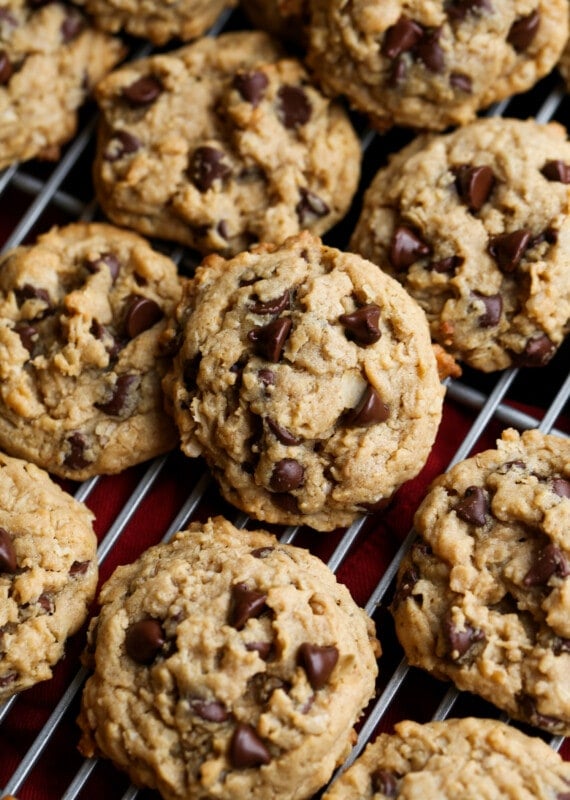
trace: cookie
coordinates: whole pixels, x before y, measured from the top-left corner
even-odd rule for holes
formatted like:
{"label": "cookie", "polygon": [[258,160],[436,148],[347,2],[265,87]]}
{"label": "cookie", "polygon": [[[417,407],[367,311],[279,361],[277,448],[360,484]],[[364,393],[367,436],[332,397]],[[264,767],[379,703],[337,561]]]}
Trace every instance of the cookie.
{"label": "cookie", "polygon": [[276,42],[262,32],[239,32],[204,38],[176,51],[136,61],[113,72],[97,86],[97,98],[102,115],[94,173],[98,199],[108,218],[142,233],[182,243],[202,253],[236,254],[256,241],[278,242],[306,227],[321,236],[347,212],[358,183],[361,157],[360,144],[349,119],[342,106],[328,100],[312,85],[300,60],[285,57]]}
{"label": "cookie", "polygon": [[489,372],[514,366],[525,367],[546,365],[570,329],[570,262],[568,256],[570,225],[570,148],[565,129],[556,123],[540,124],[532,120],[484,118],[448,134],[429,134],[417,137],[376,174],[365,196],[361,213],[349,246],[399,280],[424,309],[429,320],[432,337],[454,357],[479,370]]}
{"label": "cookie", "polygon": [[559,735],[570,733],[570,700],[566,686],[570,660],[570,546],[567,533],[570,523],[570,440],[532,430],[521,435],[511,429],[504,431],[496,450],[487,450],[460,463],[436,480],[414,517],[419,538],[402,563],[392,607],[399,639],[411,664],[426,669],[436,677],[453,681],[459,689],[476,693],[517,719]]}
{"label": "cookie", "polygon": [[98,573],[96,554],[97,541],[92,527],[93,515],[88,508],[61,489],[46,472],[27,462],[0,453],[0,704],[16,693],[52,677],[52,667],[63,657],[66,640],[79,629],[86,619],[89,605],[95,595]]}
{"label": "cookie", "polygon": [[497,3],[491,0],[392,0],[388,3],[377,0],[349,3],[344,0],[312,0],[309,30],[308,62],[324,88],[333,95],[344,94],[355,108],[368,115],[373,125],[383,130],[395,124],[419,129],[442,130],[452,125],[463,125],[475,118],[478,111],[497,101],[528,89],[551,70],[557,61],[568,36],[568,7],[564,0],[517,0],[507,3]]}
{"label": "cookie", "polygon": [[160,350],[159,341],[169,315],[180,298],[182,285],[173,261],[153,250],[143,238],[104,223],[78,223],[50,230],[34,243],[8,251],[0,260],[0,446],[9,454],[27,459],[57,475],[77,480],[104,473],[115,473],[173,448],[179,442],[175,427],[163,408],[161,382],[170,358]]}
{"label": "cookie", "polygon": [[95,29],[90,21],[79,11],[62,2],[34,3],[23,0],[5,0],[0,10],[0,170],[13,163],[36,158],[55,160],[59,159],[61,146],[72,138],[77,128],[77,113],[90,94],[92,88],[127,52],[119,40]]}
{"label": "cookie", "polygon": [[188,456],[205,455],[226,499],[257,519],[282,524],[305,524],[322,531],[349,524],[361,515],[384,506],[400,484],[419,473],[429,453],[440,422],[443,393],[423,311],[397,283],[361,257],[326,246],[306,231],[278,246],[262,245],[228,260],[213,255],[206,259],[189,285],[176,314],[175,339],[180,347],[164,385],[181,437],[181,447]]}
{"label": "cookie", "polygon": [[309,17],[308,0],[240,0],[240,6],[254,26],[296,47],[303,49],[306,43],[306,28],[308,24]]}
{"label": "cookie", "polygon": [[161,0],[73,0],[85,7],[86,11],[93,17],[99,27],[114,33],[123,30],[131,35],[148,39],[156,45],[163,45],[174,39],[186,41],[202,35],[217,19],[223,10],[236,4],[234,0]]}
{"label": "cookie", "polygon": [[84,689],[79,723],[82,730],[80,749],[87,756],[101,754],[108,757],[137,784],[158,789],[165,800],[250,797],[303,800],[324,785],[353,742],[353,725],[374,693],[379,649],[372,622],[324,563],[302,548],[282,544],[267,532],[238,530],[219,516],[177,534],[172,541],[149,548],[134,564],[119,567],[101,591],[99,615],[91,623],[86,661],[95,669]]}
{"label": "cookie", "polygon": [[502,800],[506,797],[528,800],[539,798],[566,798],[570,782],[570,765],[541,739],[526,734],[499,721],[469,717],[421,724],[407,720],[396,724],[394,734],[381,734],[323,796],[323,800],[377,800],[381,798],[414,797],[430,800],[481,800]]}

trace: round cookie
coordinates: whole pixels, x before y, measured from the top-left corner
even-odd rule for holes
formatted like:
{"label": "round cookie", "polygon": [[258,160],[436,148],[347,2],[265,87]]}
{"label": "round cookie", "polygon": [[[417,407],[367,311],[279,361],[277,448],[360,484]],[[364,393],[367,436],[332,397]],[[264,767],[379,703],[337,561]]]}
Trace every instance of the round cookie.
{"label": "round cookie", "polygon": [[0,704],[16,693],[52,676],[52,667],[63,657],[66,639],[78,630],[86,619],[89,605],[95,595],[98,573],[96,554],[97,541],[92,527],[93,515],[89,509],[64,491],[42,470],[30,463],[0,454]]}
{"label": "round cookie", "polygon": [[367,191],[360,216],[349,247],[374,262],[399,280],[427,313],[433,339],[456,358],[477,369],[488,372],[514,366],[542,366],[550,360],[570,328],[570,148],[565,129],[553,122],[544,126],[532,120],[484,118],[449,134],[420,136],[392,158],[388,165],[378,172]]}
{"label": "round cookie", "polygon": [[341,106],[325,98],[310,81],[301,61],[285,57],[276,42],[262,32],[239,32],[204,38],[174,52],[142,59],[114,71],[96,87],[102,116],[94,174],[98,199],[109,219],[145,234],[176,241],[205,253],[236,254],[256,241],[280,241],[306,227],[321,236],[347,212],[358,183],[361,157],[360,145],[347,114]]}
{"label": "round cookie", "polygon": [[503,800],[507,797],[523,800],[567,798],[570,781],[570,765],[541,739],[524,733],[499,721],[469,717],[421,724],[407,720],[396,724],[394,734],[381,734],[323,796],[323,800],[379,800],[383,798],[423,798],[427,800]]}
{"label": "round cookie", "polygon": [[369,116],[372,124],[383,130],[395,124],[419,129],[442,130],[452,125],[462,125],[474,119],[478,111],[497,101],[530,88],[556,64],[568,36],[568,7],[564,0],[513,0],[507,3],[488,0],[365,0],[349,4],[343,0],[312,0],[309,30],[308,62],[322,85],[332,95],[344,95],[355,108]]}
{"label": "round cookie", "polygon": [[570,440],[532,430],[520,435],[511,429],[504,431],[496,450],[488,450],[460,463],[436,480],[414,517],[419,538],[402,563],[392,607],[397,634],[411,665],[422,667],[439,678],[452,680],[458,688],[478,694],[515,718],[553,733],[567,735],[570,731],[570,702],[567,677],[570,667],[570,455]]}
{"label": "round cookie", "polygon": [[23,0],[6,0],[0,10],[0,170],[15,162],[38,158],[53,160],[59,159],[61,146],[74,136],[77,125],[77,112],[88,96],[92,88],[126,53],[124,45],[117,39],[94,29],[93,24],[79,11],[62,2],[34,3]]}
{"label": "round cookie", "polygon": [[76,223],[49,231],[32,244],[13,249],[0,257],[0,446],[9,454],[27,459],[57,475],[77,480],[104,473],[114,473],[174,448],[179,440],[174,425],[164,410],[161,382],[170,360],[158,344],[168,317],[181,297],[181,281],[172,260],[154,251],[142,237],[106,224]]}
{"label": "round cookie", "polygon": [[322,531],[349,524],[364,513],[384,506],[396,489],[420,471],[431,449],[441,417],[443,393],[423,311],[397,283],[361,257],[322,245],[321,240],[304,231],[279,246],[260,246],[228,260],[212,255],[199,267],[177,311],[177,329],[172,333],[180,347],[172,371],[164,383],[180,433],[182,450],[189,456],[204,454],[227,500],[257,519],[284,524],[305,524]]}
{"label": "round cookie", "polygon": [[116,33],[123,30],[132,35],[149,39],[156,45],[162,45],[173,39],[187,41],[203,34],[213,24],[224,9],[235,5],[235,0],[73,0],[85,7],[86,11],[93,17],[98,25],[105,30]]}
{"label": "round cookie", "polygon": [[112,759],[136,784],[156,788],[166,800],[251,797],[303,800],[323,786],[352,745],[355,721],[374,693],[379,649],[372,622],[324,563],[304,549],[282,544],[266,531],[239,531],[219,516],[177,534],[171,542],[149,548],[134,564],[119,567],[100,592],[101,609],[90,627],[90,651],[86,656],[95,670],[85,685],[79,723],[83,733],[79,749],[87,756],[102,754]]}

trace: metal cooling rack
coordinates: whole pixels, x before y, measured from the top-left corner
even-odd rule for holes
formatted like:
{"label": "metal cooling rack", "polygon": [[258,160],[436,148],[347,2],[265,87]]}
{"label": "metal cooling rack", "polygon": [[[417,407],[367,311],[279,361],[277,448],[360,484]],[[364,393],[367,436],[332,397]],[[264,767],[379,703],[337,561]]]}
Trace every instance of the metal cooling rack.
{"label": "metal cooling rack", "polygon": [[[80,734],[74,724],[82,686],[87,675],[78,658],[82,642],[73,657],[56,668],[58,690],[51,695],[40,726],[25,726],[16,763],[5,764],[8,730],[19,729],[18,719],[30,720],[24,692],[0,707],[0,796],[13,795],[47,800],[101,797],[102,791],[107,798],[158,800],[158,793],[136,789],[111,766],[96,759],[81,759],[75,748]],[[471,425],[448,466],[470,455],[491,425],[523,429],[532,427],[566,436],[556,425],[570,397],[570,350],[567,343],[548,366],[538,372],[512,369],[490,376],[473,375],[468,369],[461,380],[447,380],[447,403],[458,404],[470,414]],[[50,167],[32,162],[8,168],[0,176],[0,213],[10,229],[1,249],[6,250],[30,239],[53,224],[98,217],[89,181],[97,112],[92,108],[58,164]],[[431,706],[428,717],[435,719],[466,713],[497,718],[499,711],[407,666],[392,630],[387,610],[398,566],[414,537],[412,529],[386,566],[379,570],[376,584],[362,605],[375,620],[383,649],[378,689],[360,727],[357,742],[343,768],[350,764],[380,729],[405,716],[414,716],[405,703],[407,697],[427,696]],[[102,571],[117,545],[161,485],[179,478],[180,453],[165,456],[132,471],[134,476],[128,495],[101,535],[98,556]],[[342,579],[351,589],[350,561],[374,525],[375,517],[359,520],[343,533],[303,535],[303,530],[289,528],[277,530],[282,541],[301,544],[322,557],[334,572],[342,571]],[[189,492],[175,508],[166,530],[157,531],[155,542],[168,539],[206,508],[225,514],[240,528],[249,524],[247,516],[227,508],[217,493],[207,469],[198,460],[190,470]],[[570,116],[569,99],[557,75],[553,73],[530,92],[495,106],[489,113],[522,118],[532,116],[543,123],[554,119],[569,127]],[[382,136],[365,129],[361,138],[364,155],[380,161],[406,141],[406,132],[398,140],[398,131]],[[97,516],[97,500],[110,478],[102,477],[71,487],[75,497],[90,506]],[[211,33],[248,27],[236,10],[223,15]],[[185,269],[196,263],[191,255],[179,247],[165,250]],[[63,773],[63,784],[55,789],[44,779],[50,769]],[[565,741],[534,730],[558,750]],[[541,408],[536,417],[520,409],[519,401]],[[375,172],[365,170],[359,197]],[[148,47],[138,51],[133,58],[151,53]],[[164,252],[165,243],[155,243]]]}

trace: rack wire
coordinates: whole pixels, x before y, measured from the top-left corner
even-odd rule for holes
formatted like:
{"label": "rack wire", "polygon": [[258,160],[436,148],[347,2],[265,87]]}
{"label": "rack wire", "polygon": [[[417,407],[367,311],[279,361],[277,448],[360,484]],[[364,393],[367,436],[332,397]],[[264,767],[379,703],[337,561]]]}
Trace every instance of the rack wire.
{"label": "rack wire", "polygon": [[[377,625],[383,651],[376,695],[360,724],[357,742],[342,769],[350,764],[379,730],[388,729],[395,720],[410,717],[422,721],[469,713],[497,718],[499,712],[484,702],[452,688],[408,666],[394,634],[387,609],[399,563],[414,539],[414,531],[410,527],[401,538],[374,534],[383,522],[382,513],[356,521],[349,529],[326,535],[295,528],[276,529],[281,541],[303,545],[323,559],[349,588]],[[34,687],[0,707],[0,794],[47,800],[101,797],[157,800],[157,793],[135,788],[109,764],[96,759],[83,759],[75,749],[80,734],[74,723],[81,690],[87,674],[79,659],[86,630],[79,633],[47,686]],[[103,580],[116,565],[115,552],[127,542],[127,551],[132,559],[147,545],[168,539],[187,524],[212,512],[225,514],[238,528],[251,525],[249,518],[224,504],[205,465],[174,452],[113,478],[100,477],[67,488],[94,511],[99,525],[98,559]],[[447,379],[446,407],[460,408],[466,423],[463,436],[441,469],[448,468],[481,447],[480,443],[508,425],[520,429],[534,427],[566,437],[563,419],[570,395],[569,347],[567,342],[535,381],[533,371],[512,369],[485,377],[466,369],[461,379]],[[96,125],[96,111],[91,106],[84,117],[79,131],[56,165],[36,164],[14,165],[0,174],[0,215],[4,236],[3,251],[30,240],[56,222],[95,218],[98,213],[89,179]],[[543,123],[555,119],[568,127],[569,97],[555,72],[528,93],[499,104],[488,113],[522,118],[532,116]],[[380,163],[403,142],[397,131],[382,136],[364,127],[361,137],[365,165]],[[372,536],[378,560],[374,575],[363,582],[351,566]],[[148,508],[165,500],[172,512],[167,526],[148,529]],[[210,33],[214,35],[228,27],[247,28],[238,11],[224,13]],[[193,255],[176,246],[165,250],[186,270],[197,262]],[[108,510],[105,500],[108,488],[121,482],[120,504]],[[539,735],[565,755],[564,740],[534,730]],[[365,167],[356,206],[376,167]],[[427,474],[415,489],[418,503],[431,475]],[[444,418],[436,446],[449,437]],[[149,47],[139,50],[133,57],[149,54]],[[393,516],[399,515],[397,494]],[[333,244],[343,245],[336,232]],[[137,540],[142,529],[146,536]]]}

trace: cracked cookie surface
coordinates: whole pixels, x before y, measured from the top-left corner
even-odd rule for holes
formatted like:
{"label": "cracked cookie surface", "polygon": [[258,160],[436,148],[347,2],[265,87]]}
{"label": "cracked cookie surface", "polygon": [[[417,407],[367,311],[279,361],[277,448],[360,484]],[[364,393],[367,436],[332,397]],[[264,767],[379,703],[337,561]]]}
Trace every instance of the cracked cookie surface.
{"label": "cracked cookie surface", "polygon": [[441,417],[443,392],[424,314],[399,284],[361,257],[324,246],[320,239],[304,231],[278,247],[260,246],[226,261],[217,255],[206,258],[178,307],[176,339],[180,347],[164,385],[181,435],[181,447],[188,456],[204,454],[227,500],[258,519],[286,524],[306,524],[323,531],[349,524],[361,515],[385,505],[396,489],[420,471],[431,449]]}
{"label": "cracked cookie surface", "polygon": [[564,438],[529,430],[521,435],[510,429],[505,431],[495,450],[488,450],[460,463],[436,480],[416,514],[415,525],[419,538],[402,562],[392,608],[398,636],[411,664],[422,667],[439,678],[452,680],[459,688],[478,694],[515,718],[557,734],[570,733],[570,706],[566,682],[570,665],[570,548],[568,537],[570,518],[570,442]]}
{"label": "cracked cookie surface", "polygon": [[85,755],[103,753],[128,773],[135,783],[157,788],[166,800],[250,797],[257,800],[273,798],[307,798],[324,785],[351,745],[354,724],[374,692],[379,648],[372,622],[324,563],[304,549],[283,544],[265,531],[238,530],[219,516],[178,533],[171,542],[150,548],[133,564],[119,567],[100,592],[101,608],[90,628],[87,658],[95,671],[85,685],[79,722],[83,732],[80,747]]}
{"label": "cracked cookie surface", "polygon": [[173,261],[153,250],[141,236],[102,223],[76,223],[45,233],[34,243],[6,252],[0,260],[0,446],[12,455],[27,459],[59,476],[80,480],[97,474],[117,472],[174,448],[178,440],[175,427],[163,408],[162,381],[169,359],[159,348],[159,338],[181,294],[181,282]]}
{"label": "cracked cookie surface", "polygon": [[78,630],[87,618],[89,605],[95,595],[98,573],[96,554],[97,541],[92,527],[93,515],[88,508],[61,489],[46,472],[27,462],[0,454],[0,703],[12,695],[52,676],[52,667],[63,657],[66,639]]}
{"label": "cracked cookie surface", "polygon": [[360,218],[353,233],[350,246],[400,281],[427,313],[433,339],[456,358],[477,369],[488,372],[514,366],[541,366],[550,360],[570,328],[570,272],[568,256],[570,229],[570,145],[562,126],[505,118],[482,119],[449,134],[420,136],[392,158],[388,166],[378,172],[366,194]]}
{"label": "cracked cookie surface", "polygon": [[109,219],[145,234],[180,242],[202,253],[236,253],[259,241],[278,242],[306,227],[321,236],[347,212],[359,180],[361,155],[359,142],[344,108],[326,98],[311,82],[299,59],[287,58],[275,41],[262,32],[239,32],[204,38],[174,52],[142,59],[116,70],[97,86],[97,98],[102,114],[94,172],[98,198]]}

